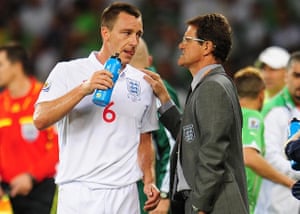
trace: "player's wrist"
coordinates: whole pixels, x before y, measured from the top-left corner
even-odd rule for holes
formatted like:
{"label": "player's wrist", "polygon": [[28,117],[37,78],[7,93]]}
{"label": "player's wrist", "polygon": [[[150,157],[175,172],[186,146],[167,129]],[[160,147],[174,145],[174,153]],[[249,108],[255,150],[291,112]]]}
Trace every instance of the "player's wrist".
{"label": "player's wrist", "polygon": [[142,180],[144,184],[144,185],[149,184],[155,184],[155,180],[153,175],[151,174],[153,173],[148,172],[150,173],[144,173],[144,175],[142,179]]}
{"label": "player's wrist", "polygon": [[164,94],[159,97],[159,98],[162,105],[163,105],[171,101],[171,99],[169,95],[170,94]]}
{"label": "player's wrist", "polygon": [[89,84],[87,81],[82,83],[79,85],[79,93],[83,96],[88,95],[92,93],[93,93],[94,90],[91,89]]}

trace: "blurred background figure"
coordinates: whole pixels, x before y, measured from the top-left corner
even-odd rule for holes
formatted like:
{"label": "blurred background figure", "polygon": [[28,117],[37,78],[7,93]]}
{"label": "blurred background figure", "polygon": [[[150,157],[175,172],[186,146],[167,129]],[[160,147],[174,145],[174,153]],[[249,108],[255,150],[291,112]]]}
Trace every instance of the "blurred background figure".
{"label": "blurred background figure", "polygon": [[[159,126],[159,130],[153,132],[153,142],[155,146],[156,152],[156,160],[155,164],[156,174],[156,186],[160,189],[161,195],[161,199],[157,208],[149,213],[156,213],[165,214],[169,213],[169,208],[170,204],[169,197],[169,175],[170,166],[169,160],[172,149],[175,142],[168,130],[160,123]],[[153,59],[149,52],[147,45],[143,39],[140,39],[139,45],[137,47],[136,52],[130,63],[132,65],[137,68],[142,69],[148,69],[154,72],[157,72],[153,63]],[[164,80],[164,83],[172,99],[179,109],[179,100],[177,94],[175,90],[168,82]],[[139,181],[138,183],[141,213],[146,213],[142,208],[144,203],[147,199],[143,191],[143,182]],[[160,106],[159,100],[157,98],[157,105]]]}
{"label": "blurred background figure", "polygon": [[[286,85],[281,91],[281,92],[263,106],[262,112],[265,127],[264,138],[266,147],[265,154],[265,159],[276,169],[282,173],[296,180],[300,180],[300,172],[292,169],[290,165],[290,161],[285,156],[284,151],[285,143],[288,139],[288,132],[290,121],[294,118],[300,118],[300,53],[296,52],[291,54],[287,64]],[[284,213],[295,214],[299,214],[300,210],[300,202],[295,198],[293,196],[290,189],[284,186],[275,183],[269,180],[263,179],[256,207],[255,214],[280,214]]]}
{"label": "blurred background figure", "polygon": [[246,167],[247,183],[248,196],[250,209],[250,213],[253,214],[255,209],[257,199],[261,183],[261,179],[262,177],[269,180],[283,185],[289,188],[296,182],[292,179],[274,169],[263,157],[265,148],[264,139],[264,125],[263,118],[260,112],[264,102],[265,90],[265,84],[259,69],[249,66],[235,72],[234,79],[236,85],[242,110],[243,118],[242,138],[244,158],[244,162]]}
{"label": "blurred background figure", "polygon": [[53,127],[40,131],[35,128],[32,117],[36,100],[42,87],[42,83],[38,82],[33,75],[33,71],[30,65],[30,59],[25,49],[19,44],[12,43],[6,45],[0,46],[0,86],[4,89],[0,94],[0,179],[1,183],[0,192],[0,198],[5,193],[9,195],[12,205],[14,214],[45,214],[50,212],[50,210],[55,189],[54,179],[53,178],[56,172],[56,165],[58,161],[58,149],[57,134]]}
{"label": "blurred background figure", "polygon": [[256,62],[256,66],[261,69],[262,74],[266,87],[265,93],[266,97],[265,96],[265,101],[267,101],[275,96],[278,92],[282,90],[285,85],[286,66],[290,55],[288,51],[285,49],[281,47],[276,46],[272,46],[263,50],[260,54],[257,61]]}

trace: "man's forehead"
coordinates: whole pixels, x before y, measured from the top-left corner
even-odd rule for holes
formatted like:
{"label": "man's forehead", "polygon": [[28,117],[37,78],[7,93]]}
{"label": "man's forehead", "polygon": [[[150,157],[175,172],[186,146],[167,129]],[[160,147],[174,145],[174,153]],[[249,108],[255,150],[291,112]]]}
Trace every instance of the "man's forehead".
{"label": "man's forehead", "polygon": [[142,22],[142,18],[140,17],[136,17],[132,15],[125,13],[120,13],[117,18],[115,22],[115,25],[123,25],[125,22],[128,27],[132,25],[133,26],[141,26],[141,27],[143,26]]}

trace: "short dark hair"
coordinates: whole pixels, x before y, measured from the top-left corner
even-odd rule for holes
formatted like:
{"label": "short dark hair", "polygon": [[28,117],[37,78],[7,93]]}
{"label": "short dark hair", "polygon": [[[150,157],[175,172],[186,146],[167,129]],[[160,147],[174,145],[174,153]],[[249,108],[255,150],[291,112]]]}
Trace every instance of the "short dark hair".
{"label": "short dark hair", "polygon": [[34,75],[33,67],[28,53],[24,47],[20,44],[17,42],[10,42],[1,46],[0,47],[0,52],[5,52],[7,56],[7,59],[12,63],[20,62],[22,64],[25,74],[31,76],[29,75]]}
{"label": "short dark hair", "polygon": [[265,89],[265,84],[260,71],[259,69],[251,66],[248,66],[244,68],[237,71],[234,76],[234,81],[237,89],[238,95],[241,99],[245,97],[253,99],[257,98],[260,92],[264,89]]}
{"label": "short dark hair", "polygon": [[296,61],[299,62],[300,62],[300,51],[296,51],[291,54],[287,64],[287,69],[289,69],[290,68],[292,63]]}
{"label": "short dark hair", "polygon": [[214,57],[219,61],[224,62],[226,61],[230,52],[232,45],[232,32],[231,27],[227,19],[224,15],[216,13],[209,14],[198,16],[191,19],[186,22],[189,25],[195,26],[197,29],[197,37],[201,39],[213,42],[215,48],[213,52]]}
{"label": "short dark hair", "polygon": [[111,30],[113,27],[118,15],[122,12],[124,12],[138,18],[142,16],[140,10],[136,7],[130,4],[123,2],[114,2],[106,8],[104,10],[101,16],[101,26],[105,26],[109,28]]}

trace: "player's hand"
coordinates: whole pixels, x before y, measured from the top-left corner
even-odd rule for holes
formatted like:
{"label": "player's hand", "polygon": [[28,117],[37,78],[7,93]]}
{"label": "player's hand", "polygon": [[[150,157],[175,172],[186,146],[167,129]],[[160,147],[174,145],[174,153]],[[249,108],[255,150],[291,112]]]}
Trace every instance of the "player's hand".
{"label": "player's hand", "polygon": [[89,94],[93,93],[95,89],[105,90],[112,87],[113,85],[112,77],[113,77],[112,73],[106,70],[101,70],[93,73],[93,74],[87,81],[83,82],[81,86],[85,94]]}
{"label": "player's hand", "polygon": [[24,173],[19,175],[15,177],[14,177],[10,184],[11,192],[10,190],[10,195],[11,197],[15,197],[17,195],[21,195],[25,196],[29,194],[33,187],[33,181],[31,176],[27,173]]}
{"label": "player's hand", "polygon": [[155,209],[149,212],[149,214],[168,214],[169,209],[170,205],[170,200],[166,198],[167,199],[160,199],[159,203]]}
{"label": "player's hand", "polygon": [[148,183],[150,184],[144,184],[144,193],[145,193],[147,197],[147,201],[145,202],[144,209],[146,211],[150,211],[156,208],[160,200],[160,192],[156,186],[152,183]]}
{"label": "player's hand", "polygon": [[153,90],[155,95],[159,98],[160,102],[163,104],[171,100],[170,96],[159,74],[152,71],[146,69],[142,69],[142,71],[147,75],[144,75],[144,79],[150,84]]}

